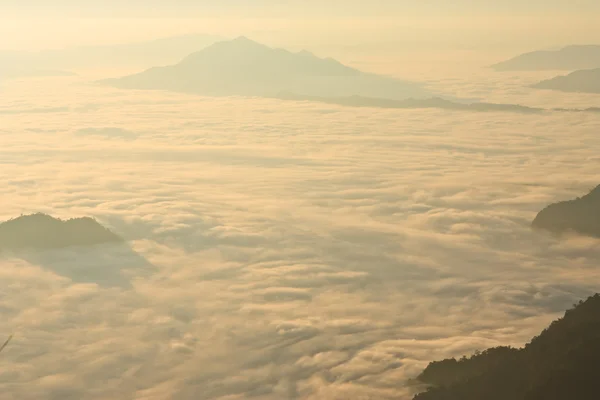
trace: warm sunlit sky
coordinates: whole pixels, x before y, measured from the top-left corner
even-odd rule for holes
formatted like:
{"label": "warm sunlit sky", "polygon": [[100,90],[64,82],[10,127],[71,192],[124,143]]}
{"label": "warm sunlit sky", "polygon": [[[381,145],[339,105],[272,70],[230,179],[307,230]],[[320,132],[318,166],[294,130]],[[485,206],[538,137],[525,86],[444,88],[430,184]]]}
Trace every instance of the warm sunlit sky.
{"label": "warm sunlit sky", "polygon": [[[0,0],[0,222],[39,211],[63,219],[89,216],[126,240],[122,243],[49,250],[18,249],[0,254],[0,345],[10,334],[15,336],[0,356],[0,400],[134,399],[411,400],[415,379],[431,361],[466,355],[495,346],[522,346],[578,301],[598,291],[600,242],[592,238],[550,235],[531,229],[531,221],[549,204],[582,196],[598,185],[600,113],[567,110],[600,107],[600,94],[539,90],[532,85],[557,75],[556,71],[497,71],[484,67],[528,50],[600,42],[600,0]],[[265,44],[295,50],[303,48],[355,68],[402,79],[351,73],[335,64],[273,51],[255,59],[248,55],[263,53],[244,41],[218,45],[173,67],[144,69],[177,63],[216,39],[191,37],[150,45],[18,54],[4,52],[132,42],[192,33],[211,34],[226,38],[243,35]],[[476,112],[449,105],[447,109],[386,107],[385,96],[406,98],[413,93],[505,105],[502,112]],[[348,107],[335,104],[334,93],[372,98],[383,107]],[[283,92],[329,96],[332,103],[267,98]],[[14,220],[0,234],[13,239]],[[544,108],[542,113],[513,105]]]}
{"label": "warm sunlit sky", "polygon": [[326,1],[310,0],[222,0],[218,2],[203,0],[131,0],[127,1],[111,0],[100,1],[96,0],[4,0],[2,3],[6,9],[21,14],[44,13],[52,11],[62,14],[66,12],[73,15],[97,15],[112,16],[116,13],[131,16],[154,15],[164,15],[165,12],[174,16],[187,16],[191,13],[238,13],[246,16],[248,12],[260,15],[267,13],[282,13],[291,12],[311,15],[329,13],[337,15],[359,15],[395,12],[399,14],[421,12],[447,14],[467,12],[472,13],[500,13],[515,14],[566,11],[578,13],[595,10],[600,10],[600,6],[593,0],[568,1],[564,0],[531,0],[526,2],[515,0],[507,0],[500,2],[489,0],[456,0],[451,2],[444,0],[433,0],[417,2],[408,0],[375,0],[367,3],[361,0],[330,0]]}
{"label": "warm sunlit sky", "polygon": [[568,1],[564,0],[496,1],[458,0],[454,1],[438,0],[423,1],[393,0],[376,0],[367,2],[360,0],[304,0],[223,0],[219,1],[165,0],[53,0],[3,0],[0,4],[0,49],[35,49],[87,44],[100,44],[141,40],[178,34],[203,32],[232,36],[244,34],[278,45],[370,45],[393,42],[410,43],[414,46],[492,49],[511,51],[558,46],[574,43],[600,43],[600,2],[593,0]]}

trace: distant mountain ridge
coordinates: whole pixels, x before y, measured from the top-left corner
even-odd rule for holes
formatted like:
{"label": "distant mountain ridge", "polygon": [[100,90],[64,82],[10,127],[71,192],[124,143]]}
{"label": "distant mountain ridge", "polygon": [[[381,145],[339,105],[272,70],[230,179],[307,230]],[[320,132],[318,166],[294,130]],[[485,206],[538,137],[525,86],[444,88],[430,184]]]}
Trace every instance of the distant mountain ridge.
{"label": "distant mountain ridge", "polygon": [[123,239],[98,223],[96,220],[88,217],[65,220],[57,219],[42,213],[26,215],[0,223],[0,251],[11,251],[25,249],[57,249],[75,246],[86,246],[109,243],[124,243]]}
{"label": "distant mountain ridge", "polygon": [[437,109],[453,111],[484,112],[500,112],[530,114],[537,114],[546,112],[577,113],[600,113],[600,108],[595,107],[583,108],[579,109],[575,108],[548,108],[548,109],[511,104],[478,102],[463,102],[453,101],[437,97],[418,99],[410,98],[402,100],[396,100],[359,96],[335,97],[304,96],[287,92],[282,92],[275,98],[288,101],[305,101],[336,105],[348,107],[366,107],[390,109]]}
{"label": "distant mountain ridge", "polygon": [[567,311],[563,318],[555,321],[545,330],[522,349],[506,347],[492,348],[469,358],[465,357],[459,360],[453,359],[430,363],[417,379],[430,386],[428,390],[415,396],[416,400],[598,400],[600,381],[600,295],[596,294]]}
{"label": "distant mountain ridge", "polygon": [[291,92],[307,96],[340,97],[356,95],[397,100],[409,98],[426,98],[434,96],[419,84],[363,72],[351,67],[346,66],[330,58],[320,58],[307,51],[295,53],[282,49],[275,49],[255,42],[245,37],[240,37],[233,40],[216,43],[183,59],[179,64],[163,67],[155,67],[140,73],[115,79],[104,80],[102,83],[121,88],[136,89],[165,90],[211,96],[246,96],[275,97],[282,92]]}
{"label": "distant mountain ridge", "polygon": [[558,76],[551,79],[545,80],[533,85],[532,87],[540,89],[547,89],[566,92],[593,93],[600,93],[600,68],[584,70],[575,71],[565,76]]}
{"label": "distant mountain ridge", "polygon": [[559,234],[571,231],[581,234],[596,237],[600,237],[600,185],[583,197],[572,200],[552,204],[540,211],[532,223],[532,227],[536,229],[540,229]]}
{"label": "distant mountain ridge", "polygon": [[[402,100],[396,100],[358,96],[354,96],[331,98],[312,96],[303,96],[285,92],[279,94],[278,98],[284,100],[317,102],[352,107],[367,107],[397,109],[419,109],[430,108],[461,111],[488,112],[509,112],[530,114],[543,112],[548,110],[540,108],[536,108],[518,105],[508,104],[485,103],[481,102],[469,103],[456,102],[437,97],[421,99],[410,98]],[[567,109],[561,111],[576,111]]]}
{"label": "distant mountain ridge", "polygon": [[15,71],[24,70],[67,70],[90,69],[107,69],[127,67],[146,68],[156,65],[165,65],[179,61],[189,54],[223,39],[219,36],[199,34],[191,34],[157,39],[148,41],[122,44],[72,47],[68,48],[25,52],[26,51],[0,51],[0,70],[4,67]]}
{"label": "distant mountain ridge", "polygon": [[556,70],[566,70],[570,71],[583,69],[600,68],[600,45],[571,45],[558,50],[536,51],[525,53],[508,60],[492,65],[492,68],[497,71],[533,71]]}

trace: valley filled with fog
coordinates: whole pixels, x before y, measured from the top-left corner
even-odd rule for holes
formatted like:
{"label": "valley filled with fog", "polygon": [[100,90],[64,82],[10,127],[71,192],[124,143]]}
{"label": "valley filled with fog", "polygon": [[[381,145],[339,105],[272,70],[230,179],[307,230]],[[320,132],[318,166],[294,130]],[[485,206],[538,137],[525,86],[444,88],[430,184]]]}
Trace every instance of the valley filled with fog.
{"label": "valley filled with fog", "polygon": [[[78,252],[52,251],[31,258],[4,252],[0,261],[0,331],[15,336],[0,358],[0,390],[3,399],[298,399],[409,399],[416,390],[410,381],[431,361],[466,354],[496,345],[523,345],[572,304],[598,290],[600,241],[572,235],[562,239],[531,229],[531,220],[547,204],[581,196],[598,184],[600,113],[548,112],[533,115],[505,112],[476,112],[433,109],[396,110],[243,97],[211,97],[156,91],[121,90],[100,85],[83,76],[25,78],[0,82],[0,184],[4,188],[0,210],[1,221],[38,211],[62,218],[90,216],[126,240],[128,248],[110,245]],[[499,73],[480,69],[476,74],[456,74],[446,77],[413,75],[432,89],[457,96],[538,107],[599,107],[600,96],[546,92],[527,87],[556,73]],[[79,281],[52,267],[61,262],[98,274],[116,268],[126,276],[126,285]]]}

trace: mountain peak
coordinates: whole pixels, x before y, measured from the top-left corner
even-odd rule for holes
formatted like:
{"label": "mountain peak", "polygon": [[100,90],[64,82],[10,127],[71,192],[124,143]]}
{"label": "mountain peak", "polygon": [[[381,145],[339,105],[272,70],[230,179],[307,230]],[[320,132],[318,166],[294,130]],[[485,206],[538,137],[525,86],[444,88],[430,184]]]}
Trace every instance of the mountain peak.
{"label": "mountain peak", "polygon": [[248,48],[253,48],[270,49],[269,47],[253,40],[245,36],[240,36],[234,39],[223,41],[215,43],[212,47],[223,47]]}
{"label": "mountain peak", "polygon": [[269,52],[273,50],[267,46],[252,40],[245,36],[241,36],[234,39],[217,42],[207,48],[191,54],[182,60],[182,63],[191,62],[195,62],[199,59],[216,59],[240,56],[244,57],[261,55]]}
{"label": "mountain peak", "polygon": [[431,94],[418,83],[406,82],[387,77],[364,73],[330,58],[320,58],[307,51],[295,52],[280,48],[274,48],[255,42],[244,35],[231,40],[220,42],[190,55],[174,66],[152,68],[144,72],[105,82],[116,87],[142,89],[167,90],[201,94],[207,96],[219,96],[228,95],[245,96],[276,97],[280,92],[285,91],[307,96],[338,97],[357,95],[368,97],[396,99],[431,97]]}
{"label": "mountain peak", "polygon": [[258,43],[254,41],[245,36],[241,35],[243,36],[239,36],[231,40],[231,42],[246,43]]}
{"label": "mountain peak", "polygon": [[311,57],[315,57],[315,55],[311,52],[307,50],[304,49],[300,51],[296,54],[303,56]]}

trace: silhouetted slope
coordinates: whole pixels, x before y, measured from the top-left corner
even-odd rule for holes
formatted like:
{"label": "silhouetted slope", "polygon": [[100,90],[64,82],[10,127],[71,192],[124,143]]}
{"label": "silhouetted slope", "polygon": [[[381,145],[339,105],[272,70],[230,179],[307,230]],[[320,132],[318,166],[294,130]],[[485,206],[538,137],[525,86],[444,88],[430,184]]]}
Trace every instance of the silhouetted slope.
{"label": "silhouetted slope", "polygon": [[120,237],[104,227],[91,218],[80,218],[65,220],[56,219],[46,214],[39,213],[19,217],[0,224],[0,250],[39,249],[56,249],[74,246],[84,246],[108,243],[122,243],[123,241]]}
{"label": "silhouetted slope", "polygon": [[283,91],[312,96],[339,97],[357,95],[390,99],[421,98],[433,96],[419,85],[390,78],[366,73],[344,65],[330,58],[320,58],[306,51],[294,53],[281,49],[274,49],[242,37],[234,40],[216,43],[201,51],[191,54],[176,65],[152,68],[146,71],[121,78],[105,80],[101,82],[121,88],[165,90],[192,93],[210,96],[226,96],[235,95],[248,96],[275,97]]}
{"label": "silhouetted slope", "polygon": [[556,233],[562,233],[572,231],[586,235],[600,237],[600,185],[588,194],[580,198],[573,200],[552,204],[541,211],[533,221],[532,226],[537,229],[542,229]]}
{"label": "silhouetted slope", "polygon": [[533,85],[532,87],[542,89],[547,89],[566,92],[597,93],[600,93],[600,68],[584,70],[575,71],[565,76],[558,76],[549,80],[545,80]]}
{"label": "silhouetted slope", "polygon": [[452,359],[431,363],[419,377],[420,381],[432,385],[427,391],[415,396],[415,400],[568,400],[574,399],[581,400],[598,399],[600,394],[600,295],[597,294],[566,312],[564,317],[554,322],[522,349],[500,348],[491,349],[470,358],[464,358],[458,361]]}
{"label": "silhouetted slope", "polygon": [[508,60],[493,65],[492,68],[498,71],[531,71],[554,70],[576,70],[594,68],[600,67],[600,46],[596,45],[573,45],[554,51],[535,51],[523,54]]}
{"label": "silhouetted slope", "polygon": [[439,386],[449,386],[481,375],[484,371],[495,368],[500,364],[506,362],[510,362],[517,359],[521,350],[509,347],[498,347],[488,349],[469,358],[464,357],[459,360],[454,358],[430,363],[426,369],[421,374],[418,379],[424,383]]}

